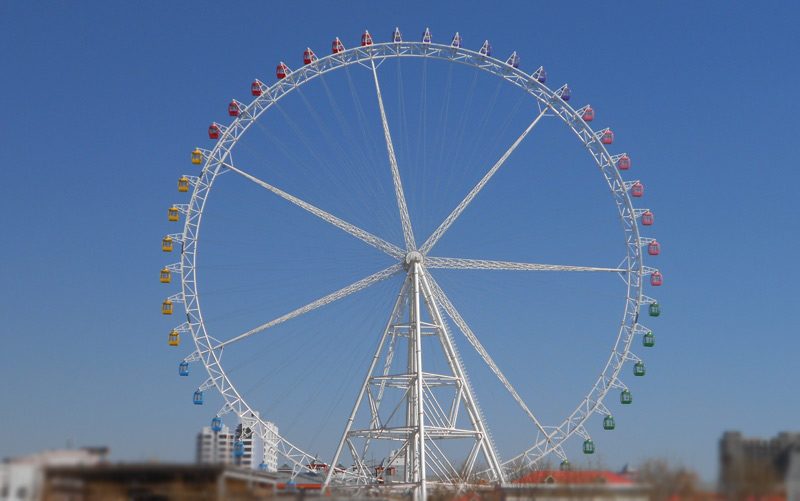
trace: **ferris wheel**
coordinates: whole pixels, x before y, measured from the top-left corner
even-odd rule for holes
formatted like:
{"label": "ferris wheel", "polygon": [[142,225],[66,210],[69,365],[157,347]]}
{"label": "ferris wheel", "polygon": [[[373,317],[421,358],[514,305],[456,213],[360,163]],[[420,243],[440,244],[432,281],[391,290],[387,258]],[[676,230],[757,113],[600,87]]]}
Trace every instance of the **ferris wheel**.
{"label": "ferris wheel", "polygon": [[424,499],[429,484],[463,485],[476,479],[502,483],[551,454],[569,469],[570,437],[583,455],[595,453],[594,428],[611,431],[617,424],[611,408],[632,404],[634,392],[626,381],[645,374],[645,364],[633,349],[654,347],[655,335],[639,321],[661,315],[659,302],[645,294],[647,287],[662,285],[662,273],[644,264],[644,255],[658,256],[661,244],[639,230],[653,224],[653,211],[633,205],[645,193],[642,182],[622,178],[632,166],[629,155],[610,151],[615,138],[611,128],[592,129],[596,111],[588,105],[572,108],[570,86],[548,87],[545,69],[523,72],[516,51],[506,59],[495,59],[488,41],[466,49],[458,32],[446,43],[435,43],[428,28],[419,40],[409,41],[396,28],[387,43],[376,43],[368,32],[350,49],[337,37],[324,57],[307,48],[297,69],[278,63],[275,82],[253,81],[249,100],[230,100],[228,124],[214,122],[208,129],[211,147],[194,149],[190,160],[199,169],[178,179],[178,190],[190,195],[188,202],[169,207],[168,220],[183,222],[183,231],[169,234],[162,242],[164,252],[180,251],[180,261],[162,268],[161,282],[180,281],[182,288],[164,301],[161,312],[170,315],[182,306],[187,319],[169,332],[168,345],[177,346],[191,334],[195,349],[180,362],[179,375],[189,377],[191,364],[208,375],[194,392],[193,403],[212,405],[211,389],[222,395],[212,425],[218,430],[225,415],[235,414],[246,434],[262,437],[295,473],[320,472],[323,485],[397,485]]}

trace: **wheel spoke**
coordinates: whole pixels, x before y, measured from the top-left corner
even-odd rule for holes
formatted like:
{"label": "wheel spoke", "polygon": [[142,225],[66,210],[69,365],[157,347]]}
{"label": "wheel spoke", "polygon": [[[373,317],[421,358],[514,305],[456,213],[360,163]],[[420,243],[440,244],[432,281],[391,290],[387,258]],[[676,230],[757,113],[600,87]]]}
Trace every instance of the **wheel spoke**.
{"label": "wheel spoke", "polygon": [[283,191],[259,179],[252,175],[226,163],[224,166],[272,192],[281,197],[354,236],[368,244],[397,259],[403,259],[406,253],[396,246],[329,213]]}
{"label": "wheel spoke", "polygon": [[453,223],[475,197],[478,193],[499,169],[537,123],[545,114],[549,107],[544,107],[540,113],[495,164],[454,210],[441,224],[428,239],[423,245],[420,251],[425,255],[435,245],[444,233]]}
{"label": "wheel spoke", "polygon": [[429,279],[433,294],[438,302],[451,318],[465,336],[476,351],[480,354],[484,361],[505,387],[542,434],[548,435],[544,428],[530,410],[522,399],[479,341],[471,329],[444,293],[438,284],[429,273],[427,275]]}
{"label": "wheel spoke", "polygon": [[392,172],[393,181],[402,225],[406,249],[410,251],[416,249],[416,246],[403,190],[399,174],[399,171],[387,120],[377,75],[376,67],[373,59],[372,67],[378,101],[389,159]]}
{"label": "wheel spoke", "polygon": [[618,268],[586,267],[580,266],[558,265],[526,263],[469,259],[433,257],[425,257],[425,264],[426,268],[450,269],[470,269],[532,271],[570,271],[593,272],[626,272],[629,270]]}
{"label": "wheel spoke", "polygon": [[211,351],[216,350],[270,328],[318,308],[336,301],[349,295],[383,281],[404,271],[402,264],[398,263],[354,283],[273,320],[244,333],[236,337],[210,348]]}

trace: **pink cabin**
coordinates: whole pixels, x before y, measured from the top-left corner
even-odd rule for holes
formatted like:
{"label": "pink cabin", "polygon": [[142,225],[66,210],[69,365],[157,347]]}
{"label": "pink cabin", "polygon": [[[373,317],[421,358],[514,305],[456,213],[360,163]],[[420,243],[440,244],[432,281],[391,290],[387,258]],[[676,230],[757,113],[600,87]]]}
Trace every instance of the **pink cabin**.
{"label": "pink cabin", "polygon": [[594,111],[591,107],[587,106],[585,110],[584,109],[583,117],[582,117],[585,122],[591,122],[594,118]]}
{"label": "pink cabin", "polygon": [[332,53],[335,54],[343,51],[344,49],[343,45],[339,38],[337,37],[332,43]]}
{"label": "pink cabin", "polygon": [[661,273],[657,271],[652,274],[651,273],[650,282],[652,286],[661,286],[663,282],[663,277]]}
{"label": "pink cabin", "polygon": [[307,65],[317,59],[313,51],[309,48],[307,48],[303,55],[303,61],[305,65]]}
{"label": "pink cabin", "polygon": [[220,132],[219,128],[215,125],[212,124],[209,128],[208,130],[209,138],[212,139],[218,139],[219,137]]}
{"label": "pink cabin", "polygon": [[256,80],[252,83],[251,88],[251,92],[253,96],[259,96],[263,93],[262,92],[260,81]]}
{"label": "pink cabin", "polygon": [[641,183],[637,182],[631,188],[631,193],[633,197],[641,197],[643,194],[643,186]]}
{"label": "pink cabin", "polygon": [[659,254],[660,252],[660,244],[656,241],[652,241],[648,246],[648,254],[654,256]]}
{"label": "pink cabin", "polygon": [[230,116],[238,116],[240,112],[239,106],[236,102],[232,101],[229,105],[228,110]]}
{"label": "pink cabin", "polygon": [[609,129],[604,132],[601,139],[602,144],[607,145],[608,145],[612,144],[614,139],[614,135],[612,131]]}
{"label": "pink cabin", "polygon": [[630,167],[631,162],[629,157],[627,155],[623,155],[619,160],[618,162],[618,166],[620,170],[628,170]]}
{"label": "pink cabin", "polygon": [[276,75],[278,79],[283,79],[287,76],[288,72],[288,67],[282,62],[277,66],[276,71]]}
{"label": "pink cabin", "polygon": [[371,35],[365,29],[365,31],[361,38],[361,45],[364,46],[372,45],[373,41]]}
{"label": "pink cabin", "polygon": [[648,226],[652,225],[654,220],[654,217],[652,212],[648,210],[642,214],[641,221],[643,225]]}

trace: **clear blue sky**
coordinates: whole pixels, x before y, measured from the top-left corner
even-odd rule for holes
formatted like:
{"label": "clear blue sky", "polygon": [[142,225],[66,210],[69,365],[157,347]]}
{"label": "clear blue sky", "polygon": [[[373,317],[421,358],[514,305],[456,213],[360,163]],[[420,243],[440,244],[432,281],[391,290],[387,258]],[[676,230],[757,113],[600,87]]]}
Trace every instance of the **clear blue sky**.
{"label": "clear blue sky", "polygon": [[[193,172],[187,153],[196,146],[211,147],[205,130],[212,121],[227,122],[225,107],[232,97],[249,103],[249,83],[256,77],[271,84],[278,60],[297,67],[306,45],[325,55],[335,35],[354,46],[365,28],[384,42],[396,25],[415,40],[428,25],[439,42],[459,31],[470,49],[489,38],[499,58],[518,50],[526,71],[545,65],[549,87],[569,81],[575,106],[588,101],[598,112],[597,126],[610,125],[618,136],[614,152],[628,151],[635,163],[628,179],[643,179],[647,206],[657,213],[652,233],[664,246],[654,265],[665,273],[665,286],[651,293],[664,305],[664,316],[649,324],[657,333],[657,347],[645,354],[648,376],[633,383],[637,398],[630,408],[611,407],[621,426],[611,435],[595,431],[599,463],[615,469],[648,457],[663,457],[696,469],[708,480],[716,475],[717,439],[730,428],[758,437],[798,429],[798,295],[796,187],[800,181],[796,149],[798,55],[797,7],[782,3],[615,3],[441,2],[431,7],[419,2],[241,2],[235,7],[203,1],[190,3],[174,2],[8,3],[0,7],[0,107],[3,180],[0,184],[0,333],[0,379],[4,383],[0,456],[16,456],[64,446],[69,437],[78,445],[110,445],[114,460],[193,460],[195,431],[207,424],[220,405],[219,398],[200,408],[190,403],[191,393],[202,381],[199,365],[190,381],[177,377],[177,364],[190,348],[168,348],[165,335],[176,321],[159,315],[159,304],[170,292],[155,279],[160,267],[179,258],[160,252],[161,237],[177,230],[166,222],[167,206],[185,201],[174,187],[179,175]],[[242,251],[262,245],[255,230],[275,231],[281,223],[280,216],[261,229],[221,224],[217,260],[224,273],[225,248],[233,240],[228,271],[245,276],[265,260]],[[322,278],[359,279],[385,264],[364,254],[354,261],[324,257],[316,264],[347,263]],[[566,355],[544,325],[537,334],[542,345],[565,357],[561,367],[548,356],[543,371],[583,364],[582,348],[572,342]],[[288,398],[293,412],[276,420],[283,431],[298,412],[342,420],[339,407],[329,403],[320,408]],[[560,402],[558,384],[542,375],[534,382],[554,409],[572,409],[577,402]],[[342,360],[370,350],[369,341],[344,349],[325,335],[308,340],[317,347],[335,346]],[[519,303],[505,283],[493,281],[477,311],[504,293]],[[498,348],[511,377],[526,378],[526,367]],[[363,369],[342,364],[329,368],[348,381],[363,378]],[[502,422],[490,425],[498,441],[513,441],[516,431]],[[309,444],[327,454],[327,439],[308,424]],[[593,200],[568,204],[578,219],[591,212]],[[303,380],[311,395],[329,395],[316,377]],[[462,244],[457,228],[441,249],[456,254]],[[295,244],[302,246],[327,235],[310,228]],[[483,203],[505,200],[501,181]],[[365,303],[355,302],[332,320],[341,321]],[[231,295],[251,298],[253,309],[261,296],[238,289]],[[481,278],[472,276],[454,284],[473,288]],[[230,191],[227,203],[253,208]],[[251,308],[241,325],[264,317]],[[509,184],[510,194],[525,198],[524,187]],[[513,238],[497,249],[514,256]],[[506,405],[485,396],[484,406]],[[346,390],[343,407],[350,407],[353,396]],[[437,208],[446,214],[456,197]],[[603,362],[592,353],[590,369]],[[580,243],[560,233],[563,243]],[[575,229],[592,234],[591,224]],[[287,259],[279,252],[264,259]],[[614,266],[606,261],[579,264]],[[619,318],[622,303],[609,316]]]}

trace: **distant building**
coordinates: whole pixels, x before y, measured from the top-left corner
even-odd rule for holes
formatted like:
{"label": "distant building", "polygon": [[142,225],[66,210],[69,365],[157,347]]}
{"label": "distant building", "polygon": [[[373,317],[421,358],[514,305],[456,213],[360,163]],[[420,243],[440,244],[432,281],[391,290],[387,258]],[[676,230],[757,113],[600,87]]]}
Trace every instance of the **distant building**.
{"label": "distant building", "polygon": [[[205,427],[198,433],[196,443],[196,463],[201,464],[219,464],[240,466],[251,469],[260,469],[273,472],[277,471],[277,462],[278,428],[272,423],[267,422],[268,430],[266,440],[262,440],[261,437],[251,434],[249,438],[242,438],[243,434],[242,426],[240,423],[233,432],[226,425],[219,431],[215,431],[210,427]],[[236,455],[233,448],[237,442],[242,442],[243,450],[241,455]]]}
{"label": "distant building", "polygon": [[763,438],[743,437],[739,431],[729,431],[724,433],[720,441],[719,458],[720,466],[719,487],[720,493],[730,496],[743,494],[763,495],[780,491],[786,484],[790,459],[793,450],[800,446],[800,433],[781,432],[775,437],[767,439]]}
{"label": "distant building", "polygon": [[45,467],[93,466],[107,462],[109,447],[87,447],[78,449],[51,450],[23,457],[5,459],[0,466],[0,501],[31,501],[41,499]]}

